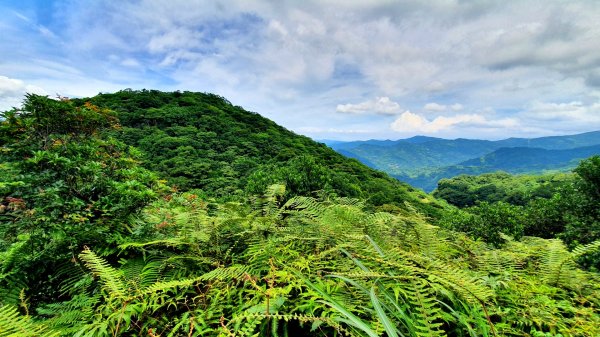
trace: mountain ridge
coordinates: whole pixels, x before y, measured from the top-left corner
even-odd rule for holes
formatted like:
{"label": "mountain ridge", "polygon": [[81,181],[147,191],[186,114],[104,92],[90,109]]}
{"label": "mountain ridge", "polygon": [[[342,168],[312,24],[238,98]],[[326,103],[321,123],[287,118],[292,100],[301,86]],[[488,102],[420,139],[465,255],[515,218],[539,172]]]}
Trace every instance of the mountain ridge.
{"label": "mountain ridge", "polygon": [[[331,146],[337,151],[345,155],[359,160],[369,166],[386,172],[400,180],[427,191],[433,190],[439,179],[451,177],[458,174],[476,174],[502,170],[512,173],[541,173],[547,170],[565,171],[576,166],[576,160],[584,153],[599,154],[600,150],[593,146],[600,145],[600,131],[593,131],[572,135],[539,137],[539,138],[510,138],[494,141],[462,138],[448,139],[420,136],[392,141],[384,141],[386,146],[379,146],[377,140],[340,143]],[[524,159],[529,152],[540,164],[530,162],[529,167],[521,162],[517,165],[513,162],[512,157]],[[495,166],[489,166],[490,159],[498,154],[505,162],[495,161]],[[541,150],[565,151],[567,152],[545,152]],[[481,162],[488,162],[483,166]],[[549,160],[544,157],[551,156]],[[573,156],[568,156],[571,151]]]}
{"label": "mountain ridge", "polygon": [[366,199],[373,206],[394,205],[400,209],[408,210],[407,202],[422,213],[435,217],[446,207],[427,194],[395,179],[383,172],[377,171],[362,164],[357,160],[346,158],[328,147],[309,138],[295,133],[258,114],[234,105],[224,98],[213,94],[189,92],[163,92],[155,90],[125,90],[114,93],[73,100],[82,106],[88,101],[97,106],[114,110],[120,121],[121,129],[113,135],[120,140],[139,149],[143,154],[143,166],[158,173],[170,184],[181,190],[198,189],[209,196],[225,198],[262,194],[270,184],[284,183],[290,195],[312,195],[317,191],[353,198]]}

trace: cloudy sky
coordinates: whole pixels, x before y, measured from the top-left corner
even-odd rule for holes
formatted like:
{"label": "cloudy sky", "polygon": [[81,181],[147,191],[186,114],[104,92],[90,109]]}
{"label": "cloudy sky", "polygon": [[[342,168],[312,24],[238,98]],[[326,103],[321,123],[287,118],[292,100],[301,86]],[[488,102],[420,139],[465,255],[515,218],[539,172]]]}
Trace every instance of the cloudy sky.
{"label": "cloudy sky", "polygon": [[374,1],[346,0],[260,1],[240,0],[218,1],[170,0],[71,1],[63,0],[2,0],[0,9],[0,111],[19,105],[25,92],[74,97],[88,96],[128,88],[213,92],[226,97],[234,104],[259,113],[299,133],[318,139],[399,139],[419,134],[450,138],[459,137],[497,139],[513,136],[528,137],[576,133],[600,129],[600,0],[538,1],[438,0]]}

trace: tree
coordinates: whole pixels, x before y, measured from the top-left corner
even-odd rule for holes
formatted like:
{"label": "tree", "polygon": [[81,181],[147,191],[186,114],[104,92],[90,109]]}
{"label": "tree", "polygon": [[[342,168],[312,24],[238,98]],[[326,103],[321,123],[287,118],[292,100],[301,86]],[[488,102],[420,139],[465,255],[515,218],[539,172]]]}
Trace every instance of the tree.
{"label": "tree", "polygon": [[466,209],[466,211],[458,210],[448,213],[442,221],[442,225],[451,229],[464,232],[477,239],[480,239],[497,247],[501,246],[504,241],[500,233],[512,236],[517,239],[522,238],[524,231],[524,220],[522,207],[513,205],[503,202],[499,202],[492,204],[486,202],[482,202],[476,206]]}
{"label": "tree", "polygon": [[3,141],[0,156],[4,168],[0,170],[0,198],[3,224],[0,228],[0,245],[7,248],[6,257],[0,260],[0,282],[6,285],[11,283],[28,289],[27,294],[32,297],[32,303],[42,302],[57,290],[50,276],[58,265],[78,255],[85,245],[107,252],[115,247],[120,238],[128,234],[129,217],[155,198],[161,186],[153,173],[139,167],[137,159],[137,151],[112,138],[102,136],[103,131],[118,128],[117,120],[112,112],[87,103],[79,108],[66,99],[56,100],[36,95],[27,95],[22,108],[1,113],[0,138]]}
{"label": "tree", "polygon": [[580,162],[579,166],[573,171],[581,178],[577,186],[595,202],[600,202],[600,156],[596,155],[589,158]]}

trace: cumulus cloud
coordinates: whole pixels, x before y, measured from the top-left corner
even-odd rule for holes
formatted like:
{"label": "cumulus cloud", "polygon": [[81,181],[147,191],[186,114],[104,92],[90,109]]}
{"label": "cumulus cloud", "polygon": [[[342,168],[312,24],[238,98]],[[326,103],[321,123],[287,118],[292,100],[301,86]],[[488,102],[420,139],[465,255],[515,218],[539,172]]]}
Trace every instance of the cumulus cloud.
{"label": "cumulus cloud", "polygon": [[405,133],[422,133],[429,134],[447,130],[459,126],[493,128],[513,128],[519,125],[517,119],[510,119],[488,120],[483,116],[476,114],[461,114],[448,117],[444,116],[440,116],[430,121],[424,117],[409,111],[406,111],[399,116],[390,126],[393,131]]}
{"label": "cumulus cloud", "polygon": [[450,108],[454,111],[459,111],[464,109],[464,106],[462,104],[456,103],[450,106]]}
{"label": "cumulus cloud", "polygon": [[525,109],[518,114],[519,118],[527,125],[552,132],[554,134],[566,134],[582,132],[600,129],[600,102],[595,102],[585,103],[580,101],[562,102],[558,103],[554,102],[549,102],[535,101],[527,106]]}
{"label": "cumulus cloud", "polygon": [[450,111],[451,112],[456,112],[460,111],[464,109],[464,107],[462,104],[456,103],[449,105],[445,104],[441,104],[433,102],[429,102],[431,103],[428,103],[423,106],[423,110],[429,113],[441,113]]}
{"label": "cumulus cloud", "polygon": [[[597,4],[592,5],[586,2],[573,2],[565,6],[547,6],[523,2],[513,7],[513,17],[504,17],[504,22],[498,22],[486,25],[480,24],[480,31],[473,35],[471,44],[474,60],[483,66],[493,70],[503,70],[515,68],[542,68],[549,72],[555,72],[569,78],[578,77],[583,78],[589,87],[600,86],[600,82],[596,83],[595,79],[600,65],[600,50],[588,41],[600,39],[600,31],[597,24],[597,19],[600,8]],[[536,15],[531,15],[534,10]]]}
{"label": "cumulus cloud", "polygon": [[341,113],[360,114],[367,114],[369,113],[385,115],[395,115],[400,113],[403,111],[401,107],[398,103],[393,101],[388,97],[376,97],[375,99],[356,104],[340,104],[336,106],[336,111]]}
{"label": "cumulus cloud", "polygon": [[19,106],[26,93],[33,93],[43,95],[47,94],[43,89],[35,85],[27,84],[23,81],[18,79],[11,78],[4,76],[0,76],[0,110],[3,111],[15,107]]}
{"label": "cumulus cloud", "polygon": [[[583,131],[600,127],[594,115],[593,103],[600,98],[600,50],[593,41],[600,41],[600,5],[595,1],[545,2],[529,0],[517,2],[485,1],[363,1],[317,0],[296,1],[236,0],[227,1],[173,0],[166,2],[147,0],[113,2],[72,0],[52,2],[52,12],[44,2],[25,2],[17,12],[12,4],[0,4],[3,15],[0,19],[0,73],[11,78],[27,78],[55,93],[67,88],[69,95],[85,95],[129,87],[216,92],[243,106],[267,115],[275,121],[298,131],[298,115],[311,114],[320,130],[327,130],[342,118],[364,124],[372,131],[376,126],[389,132],[388,121],[367,117],[371,114],[404,116],[424,132],[452,131],[455,135],[478,122],[507,136],[524,136],[534,126],[554,132],[566,124],[559,111],[576,120],[568,130]],[[511,122],[530,123],[529,127],[513,128]],[[377,97],[355,104],[356,97]],[[481,112],[488,105],[497,112],[489,114]],[[406,111],[427,112],[427,118],[410,113]],[[57,65],[68,65],[68,69],[57,69]]]}
{"label": "cumulus cloud", "polygon": [[432,103],[428,103],[426,105],[425,103],[424,110],[435,112],[441,112],[446,110],[447,108],[447,106],[433,102]]}

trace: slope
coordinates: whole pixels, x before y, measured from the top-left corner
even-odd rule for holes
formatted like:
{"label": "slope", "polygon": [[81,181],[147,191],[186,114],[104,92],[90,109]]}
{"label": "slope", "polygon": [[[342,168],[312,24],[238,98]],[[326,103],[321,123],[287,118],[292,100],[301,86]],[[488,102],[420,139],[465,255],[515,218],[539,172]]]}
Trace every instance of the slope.
{"label": "slope", "polygon": [[354,145],[344,144],[333,146],[337,151],[347,156],[357,159],[370,166],[392,174],[415,174],[425,169],[447,166],[459,163],[466,160],[484,155],[496,149],[497,145],[490,141],[462,139],[450,140],[432,138],[418,142],[411,142],[412,138],[406,141],[397,141],[392,145],[388,143],[381,145],[381,143],[367,142]]}
{"label": "slope", "polygon": [[494,142],[502,147],[528,147],[541,148],[551,150],[571,149],[573,148],[591,146],[600,144],[600,131],[594,131],[574,135],[556,136],[544,137],[528,139],[526,138],[512,138]]}
{"label": "slope", "polygon": [[214,94],[183,92],[166,93],[154,90],[125,90],[111,94],[100,94],[94,97],[76,100],[80,105],[89,100],[96,105],[116,111],[123,128],[116,135],[120,140],[141,150],[146,167],[157,172],[171,184],[183,190],[200,189],[207,195],[226,199],[242,197],[247,194],[262,193],[271,183],[286,183],[290,195],[307,195],[319,190],[323,193],[366,199],[373,205],[392,204],[406,209],[405,201],[427,215],[436,217],[444,207],[429,196],[393,179],[386,174],[369,168],[358,161],[346,158],[324,145],[294,133],[255,113],[247,111]]}
{"label": "slope", "polygon": [[600,153],[600,145],[589,146],[562,150],[550,150],[538,148],[517,147],[513,148],[501,148],[486,155],[481,157],[468,160],[458,164],[428,171],[421,174],[412,176],[404,174],[398,175],[394,175],[396,178],[422,188],[426,191],[431,191],[436,188],[437,183],[440,179],[453,177],[463,174],[476,175],[489,172],[504,171],[510,173],[530,173],[535,174],[553,171],[567,171],[572,169],[578,165],[579,161],[586,158]]}
{"label": "slope", "polygon": [[[545,153],[535,150],[528,152],[527,148],[531,148],[551,150],[566,150],[591,146],[600,145],[600,131],[596,131],[574,135],[533,138],[512,138],[496,141],[492,141],[460,138],[451,140],[420,136],[393,141],[389,140],[381,141],[374,140],[336,143],[331,143],[331,147],[346,156],[357,159],[371,167],[381,170],[390,174],[417,187],[427,190],[432,190],[440,177],[446,177],[453,173],[460,174],[463,166],[481,166],[473,163],[483,160],[493,160],[494,164],[490,163],[486,169],[480,168],[474,172],[488,172],[498,170],[506,170],[512,172],[510,165],[520,165],[518,172],[540,172],[546,169]],[[570,168],[575,165],[567,162],[550,165],[550,170]],[[513,151],[503,150],[499,153],[491,155],[495,151],[504,148],[518,148],[522,149]],[[512,164],[514,155],[520,160],[519,164]],[[555,159],[561,161],[564,156],[559,156]],[[489,159],[484,157],[490,153]],[[500,164],[500,160],[508,161]],[[526,156],[530,161],[525,161]]]}

